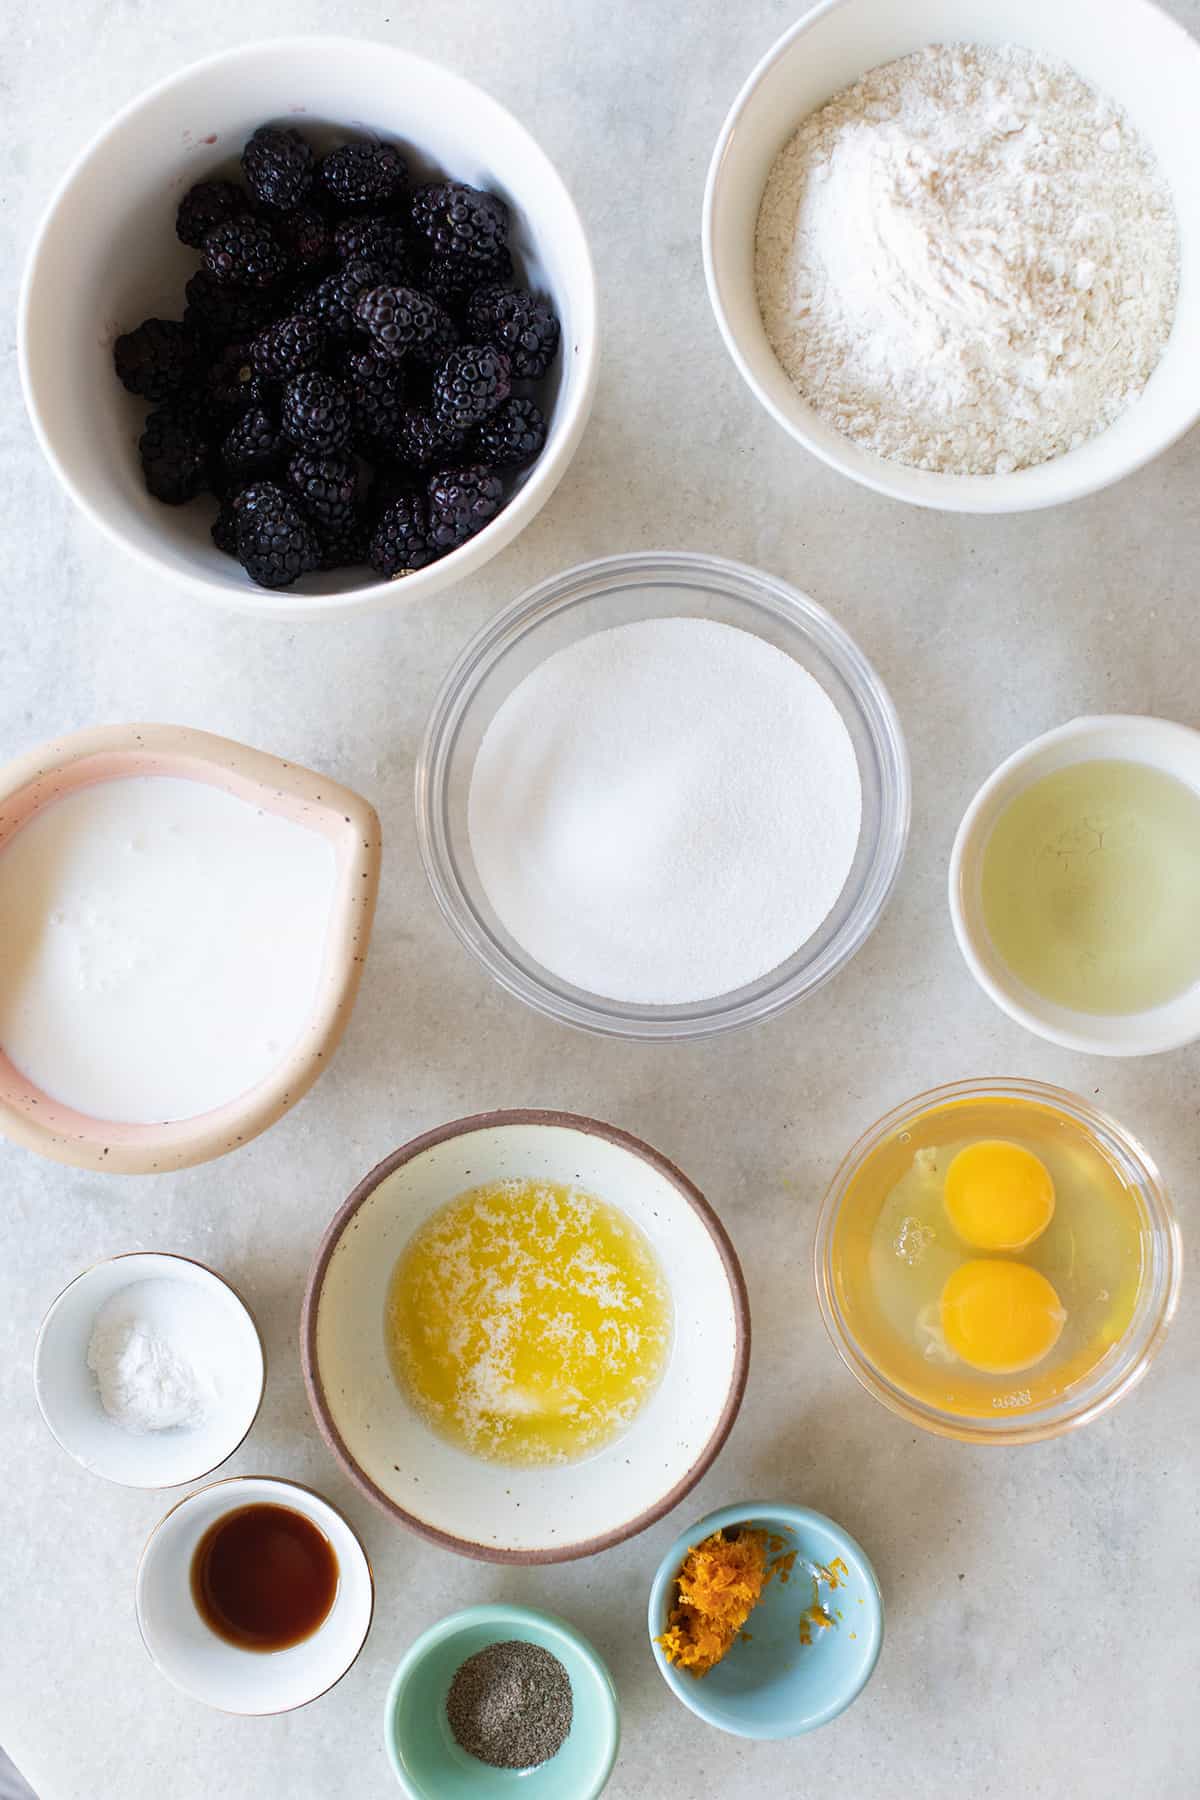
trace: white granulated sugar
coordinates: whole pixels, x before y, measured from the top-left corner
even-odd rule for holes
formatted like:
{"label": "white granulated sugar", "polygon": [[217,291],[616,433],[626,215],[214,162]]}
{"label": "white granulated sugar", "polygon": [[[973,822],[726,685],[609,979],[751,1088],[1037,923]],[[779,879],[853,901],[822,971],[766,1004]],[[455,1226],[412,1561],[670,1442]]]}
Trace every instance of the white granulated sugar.
{"label": "white granulated sugar", "polygon": [[532,671],[501,704],[482,739],[472,775],[468,819],[472,852],[483,888],[502,923],[524,950],[556,976],[590,992],[627,1003],[671,1005],[708,1000],[768,974],[812,936],[834,907],[854,860],[861,822],[861,783],[852,740],[834,704],[816,680],[788,655],[751,633],[711,620],[682,617],[644,620],[600,632],[557,652]]}
{"label": "white granulated sugar", "polygon": [[1036,465],[1079,445],[1114,421],[1140,394],[1169,338],[1178,288],[1178,236],[1171,196],[1157,165],[1125,115],[1066,66],[1015,47],[934,46],[875,69],[806,120],[771,167],[757,223],[756,282],[767,337],[791,382],[820,415],[861,446],[900,463],[945,473],[987,474]]}

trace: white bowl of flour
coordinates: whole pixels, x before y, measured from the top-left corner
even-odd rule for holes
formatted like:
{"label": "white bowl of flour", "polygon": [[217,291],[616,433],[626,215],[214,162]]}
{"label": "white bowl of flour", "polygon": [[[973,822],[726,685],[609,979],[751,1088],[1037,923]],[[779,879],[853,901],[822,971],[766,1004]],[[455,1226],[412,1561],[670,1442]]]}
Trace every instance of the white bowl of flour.
{"label": "white bowl of flour", "polygon": [[1003,6],[978,0],[829,0],[792,27],[752,73],[730,111],[714,152],[704,203],[704,258],[710,298],[727,347],[752,392],[795,439],[842,473],[888,496],[935,508],[971,512],[1023,511],[1058,504],[1103,488],[1151,460],[1200,419],[1200,160],[1194,155],[1200,98],[1200,45],[1148,0],[1007,0]]}

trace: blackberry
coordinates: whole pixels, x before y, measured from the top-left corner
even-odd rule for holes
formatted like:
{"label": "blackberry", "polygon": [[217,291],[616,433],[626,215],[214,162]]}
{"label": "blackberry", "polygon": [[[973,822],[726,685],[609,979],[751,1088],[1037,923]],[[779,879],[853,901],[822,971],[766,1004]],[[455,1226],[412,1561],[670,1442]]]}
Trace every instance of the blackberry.
{"label": "blackberry", "polygon": [[340,380],[327,374],[308,371],[292,378],[285,386],[282,399],[281,420],[284,433],[297,448],[309,451],[318,456],[328,455],[341,449],[350,441],[353,419],[351,397],[348,387]]}
{"label": "blackberry", "polygon": [[195,272],[186,284],[185,293],[187,303],[183,321],[212,342],[253,337],[267,322],[275,306],[272,296],[264,291],[238,288],[232,284],[217,281],[205,267]]}
{"label": "blackberry", "polygon": [[423,496],[415,493],[395,499],[383,512],[372,534],[369,545],[369,562],[376,572],[388,579],[393,579],[422,568],[435,560],[440,553],[432,541],[427,504]]}
{"label": "blackberry", "polygon": [[502,480],[483,464],[441,471],[432,477],[428,489],[430,532],[440,554],[459,547],[484,527],[502,508],[504,494]]}
{"label": "blackberry", "polygon": [[234,503],[236,522],[236,552],[238,559],[254,581],[262,586],[275,589],[289,586],[300,576],[318,568],[321,560],[320,548],[314,531],[283,491],[273,484],[262,483],[244,492]]}
{"label": "blackberry", "polygon": [[205,488],[207,476],[207,446],[194,415],[165,404],[149,414],[139,442],[139,450],[146,488],[153,497],[167,504],[179,505],[191,500]]}
{"label": "blackberry", "polygon": [[283,381],[295,375],[319,366],[325,354],[326,332],[318,321],[298,313],[290,313],[270,325],[255,338],[251,346],[251,360],[257,373],[269,381]]}
{"label": "blackberry", "polygon": [[412,195],[411,214],[415,226],[436,254],[464,258],[473,262],[487,263],[505,246],[508,227],[508,209],[498,197],[461,183],[448,182],[425,185]]}
{"label": "blackberry", "polygon": [[274,226],[276,236],[288,251],[293,261],[301,270],[314,269],[328,262],[334,254],[334,232],[329,222],[318,209],[306,204],[279,218]]}
{"label": "blackberry", "polygon": [[238,419],[223,439],[220,452],[225,470],[233,477],[246,477],[270,470],[279,457],[281,438],[278,426],[262,407],[252,407]]}
{"label": "blackberry", "polygon": [[523,398],[510,398],[479,425],[471,436],[471,447],[481,461],[493,467],[514,468],[526,466],[536,460],[544,446],[547,434],[546,421],[540,409],[533,401]]}
{"label": "blackberry", "polygon": [[375,524],[395,501],[408,499],[421,490],[423,484],[412,468],[395,462],[384,461],[376,464],[367,499],[367,513]]}
{"label": "blackberry", "polygon": [[462,433],[440,425],[428,411],[416,406],[405,406],[399,414],[388,446],[399,462],[417,470],[425,469],[436,463],[446,467],[462,454],[466,441]]}
{"label": "blackberry", "polygon": [[290,497],[277,480],[259,480],[248,484],[241,484],[228,503],[229,509],[238,520],[243,513],[248,513],[260,506],[274,507],[291,503]]}
{"label": "blackberry", "polygon": [[354,309],[357,322],[369,335],[377,352],[399,359],[434,336],[437,330],[440,309],[435,302],[412,288],[381,285],[361,293]]}
{"label": "blackberry", "polygon": [[495,285],[479,288],[467,303],[465,328],[473,339],[495,345],[509,356],[514,377],[536,381],[546,374],[558,350],[560,331],[558,318],[549,302],[524,289],[510,289]]}
{"label": "blackberry", "polygon": [[321,556],[320,567],[325,570],[368,564],[371,529],[366,517],[359,510],[352,510],[345,520],[330,528],[316,527]]}
{"label": "blackberry", "polygon": [[220,224],[207,234],[203,242],[205,265],[215,279],[244,287],[262,289],[275,285],[286,271],[288,264],[286,253],[266,223],[249,215],[242,215]]}
{"label": "blackberry", "polygon": [[246,144],[241,157],[242,170],[257,204],[276,213],[292,211],[304,200],[312,185],[314,160],[311,147],[295,129],[264,125],[256,130]]}
{"label": "blackberry", "polygon": [[347,218],[339,223],[333,233],[334,252],[341,261],[369,261],[385,270],[390,281],[405,280],[411,271],[412,259],[403,228],[398,222],[385,216],[367,215]]}
{"label": "blackberry", "polygon": [[377,265],[363,261],[355,261],[341,265],[318,283],[298,302],[298,309],[303,313],[320,321],[332,336],[348,338],[357,330],[354,308],[360,294],[365,290],[379,285],[384,279],[384,270]]}
{"label": "blackberry", "polygon": [[198,347],[196,335],[191,327],[172,320],[149,318],[133,331],[119,336],[114,344],[113,359],[117,376],[129,391],[157,404],[178,392],[188,383],[194,373]]}
{"label": "blackberry", "polygon": [[433,413],[437,424],[444,429],[465,430],[478,423],[507,399],[511,390],[509,359],[504,353],[486,345],[466,345],[450,352],[435,372],[433,384]]}
{"label": "blackberry", "polygon": [[408,172],[405,159],[395,145],[348,143],[330,152],[317,165],[317,179],[320,186],[337,207],[346,210],[385,205],[393,201],[407,184]]}
{"label": "blackberry", "polygon": [[286,481],[294,499],[308,519],[319,528],[331,530],[346,523],[352,515],[357,484],[357,469],[353,457],[344,454],[317,456],[298,450],[290,457],[286,466]]}
{"label": "blackberry", "polygon": [[237,556],[237,515],[231,502],[223,502],[210,529],[213,543],[222,553],[233,557]]}
{"label": "blackberry", "polygon": [[188,190],[179,204],[176,221],[177,235],[184,244],[196,249],[202,248],[205,237],[216,227],[247,210],[247,195],[239,185],[224,179],[199,182]]}
{"label": "blackberry", "polygon": [[204,399],[207,412],[219,421],[264,403],[267,398],[266,382],[255,371],[250,344],[240,342],[227,345],[208,369],[204,386]]}
{"label": "blackberry", "polygon": [[395,434],[404,395],[404,377],[400,366],[393,360],[369,350],[350,350],[344,356],[341,367],[351,395],[354,438],[359,447],[370,447],[386,441]]}
{"label": "blackberry", "polygon": [[487,284],[509,285],[514,272],[512,257],[506,247],[501,247],[491,259],[477,261],[454,255],[434,255],[428,258],[421,271],[419,284],[453,315],[462,312],[471,296],[480,286]]}
{"label": "blackberry", "polygon": [[411,354],[412,362],[430,371],[442,363],[451,350],[458,346],[460,334],[450,314],[439,303],[431,302],[434,307],[434,327],[431,335],[422,342],[413,346]]}

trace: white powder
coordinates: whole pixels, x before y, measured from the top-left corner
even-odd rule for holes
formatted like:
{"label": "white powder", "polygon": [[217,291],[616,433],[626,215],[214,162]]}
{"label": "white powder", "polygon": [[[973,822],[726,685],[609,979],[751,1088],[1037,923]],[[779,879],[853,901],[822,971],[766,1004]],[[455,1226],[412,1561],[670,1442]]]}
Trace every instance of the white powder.
{"label": "white powder", "polygon": [[489,900],[512,937],[553,974],[592,993],[635,1004],[682,1004],[713,998],[768,974],[815,933],[836,903],[855,856],[861,820],[861,783],[852,741],[835,706],[815,679],[786,654],[750,633],[707,619],[661,617],[605,630],[559,651],[533,670],[500,705],[480,744],[469,790],[469,834],[476,867]]}
{"label": "white powder", "polygon": [[825,419],[865,448],[907,465],[956,474],[986,474],[1039,464],[1080,444],[1115,420],[1140,394],[1168,341],[1178,289],[1178,237],[1171,197],[1156,163],[1124,114],[1069,69],[1017,47],[933,46],[874,70],[807,119],[774,161],[756,225],[756,282],[766,333],[791,382]]}
{"label": "white powder", "polygon": [[106,1414],[134,1435],[173,1428],[195,1429],[204,1423],[237,1373],[224,1354],[223,1320],[207,1295],[190,1283],[165,1277],[132,1283],[114,1294],[97,1313],[87,1352],[88,1366],[96,1376],[100,1398]]}

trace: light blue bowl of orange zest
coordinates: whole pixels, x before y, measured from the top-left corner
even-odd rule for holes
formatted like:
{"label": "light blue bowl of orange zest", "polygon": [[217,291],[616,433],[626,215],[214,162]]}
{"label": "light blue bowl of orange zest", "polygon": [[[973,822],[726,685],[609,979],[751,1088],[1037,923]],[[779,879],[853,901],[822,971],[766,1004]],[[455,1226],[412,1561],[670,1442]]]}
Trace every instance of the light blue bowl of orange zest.
{"label": "light blue bowl of orange zest", "polygon": [[[660,1562],[649,1599],[648,1624],[653,1655],[664,1680],[678,1699],[702,1721],[728,1733],[760,1740],[795,1737],[833,1721],[859,1696],[874,1671],[883,1641],[883,1601],[877,1578],[865,1552],[852,1536],[828,1517],[806,1508],[779,1502],[745,1502],[711,1513],[678,1538]],[[667,1629],[678,1573],[689,1550],[717,1530],[754,1525],[783,1540],[783,1552],[797,1552],[786,1582],[775,1574],[746,1623],[745,1633],[714,1668],[700,1678],[669,1663],[655,1640]],[[835,1564],[836,1589],[821,1581],[816,1588],[811,1570],[828,1570]],[[829,1621],[822,1625],[810,1616],[817,1598]]]}
{"label": "light blue bowl of orange zest", "polygon": [[[385,1744],[392,1770],[408,1800],[593,1800],[606,1785],[616,1759],[620,1735],[618,1698],[606,1665],[588,1641],[565,1621],[540,1611],[502,1604],[485,1604],[465,1609],[441,1620],[414,1641],[397,1668],[387,1695],[384,1723]],[[516,1639],[537,1643],[559,1659],[571,1683],[573,1712],[570,1732],[557,1755],[526,1770],[495,1769],[472,1756],[455,1741],[447,1716],[446,1700],[455,1672],[467,1658],[495,1643]]]}

